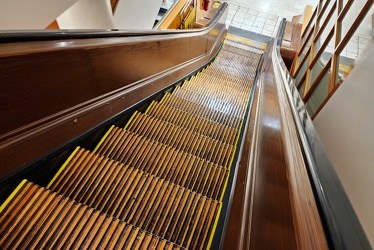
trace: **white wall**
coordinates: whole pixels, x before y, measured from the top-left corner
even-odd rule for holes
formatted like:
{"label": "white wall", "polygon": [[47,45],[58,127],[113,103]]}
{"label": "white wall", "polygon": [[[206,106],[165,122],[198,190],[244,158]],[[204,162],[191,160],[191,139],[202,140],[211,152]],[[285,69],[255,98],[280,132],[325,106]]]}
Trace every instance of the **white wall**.
{"label": "white wall", "polygon": [[372,246],[374,246],[374,72],[373,68],[374,62],[374,42],[372,41],[367,50],[363,52],[354,69],[321,111],[314,120],[314,124],[318,132],[324,146],[351,201],[353,206],[370,241]]}
{"label": "white wall", "polygon": [[62,29],[112,29],[116,26],[114,26],[113,16],[110,3],[110,0],[80,0],[68,9],[61,15],[57,18],[57,22],[61,30]]}
{"label": "white wall", "polygon": [[13,30],[22,29],[44,29],[68,8],[79,0],[65,0],[61,1],[41,0],[0,0],[0,29],[4,30],[8,30],[13,29]]}
{"label": "white wall", "polygon": [[120,0],[114,15],[114,19],[115,25],[117,29],[152,29],[156,18],[160,8],[162,0]]}

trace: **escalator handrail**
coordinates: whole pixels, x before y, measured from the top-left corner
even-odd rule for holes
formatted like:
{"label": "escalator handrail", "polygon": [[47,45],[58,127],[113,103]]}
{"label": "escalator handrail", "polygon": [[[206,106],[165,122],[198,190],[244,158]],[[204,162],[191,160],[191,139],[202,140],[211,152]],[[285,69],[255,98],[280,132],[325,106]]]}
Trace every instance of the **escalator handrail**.
{"label": "escalator handrail", "polygon": [[0,43],[22,42],[35,41],[66,40],[71,39],[86,39],[99,38],[130,37],[162,35],[173,35],[194,34],[198,34],[206,32],[212,29],[217,23],[220,19],[223,14],[228,7],[228,5],[226,2],[221,4],[218,8],[216,13],[211,20],[208,26],[200,29],[188,30],[135,30],[137,31],[129,30],[108,29],[90,30],[61,30],[57,31],[45,30],[4,30],[0,31]]}
{"label": "escalator handrail", "polygon": [[333,249],[372,249],[367,237],[347,195],[321,142],[317,132],[293,81],[282,59],[280,52],[280,45],[287,20],[283,18],[275,40],[276,46],[275,47],[277,59],[287,96],[293,115],[302,149],[304,154],[314,191],[326,232],[326,237]]}

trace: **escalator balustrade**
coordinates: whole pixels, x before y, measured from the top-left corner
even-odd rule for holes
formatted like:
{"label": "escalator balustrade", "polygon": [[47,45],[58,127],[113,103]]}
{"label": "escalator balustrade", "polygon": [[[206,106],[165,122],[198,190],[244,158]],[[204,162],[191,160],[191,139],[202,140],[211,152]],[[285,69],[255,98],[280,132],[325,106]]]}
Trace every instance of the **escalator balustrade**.
{"label": "escalator balustrade", "polygon": [[210,248],[222,206],[222,201],[233,161],[257,66],[262,50],[256,47],[237,42],[226,40],[219,54],[210,65],[169,92],[165,93],[161,101],[153,101],[144,113],[135,112],[124,127],[112,126],[100,141],[93,151],[77,147],[59,170],[46,188],[25,180],[18,187],[1,207],[0,216],[0,249],[13,249],[49,248],[58,249],[81,248],[99,249],[205,249]]}

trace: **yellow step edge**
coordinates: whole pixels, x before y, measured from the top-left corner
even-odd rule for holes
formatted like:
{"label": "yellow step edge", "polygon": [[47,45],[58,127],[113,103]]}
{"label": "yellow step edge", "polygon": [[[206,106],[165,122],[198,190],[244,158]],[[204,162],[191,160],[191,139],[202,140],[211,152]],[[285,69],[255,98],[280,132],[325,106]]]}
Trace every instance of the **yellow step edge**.
{"label": "yellow step edge", "polygon": [[241,133],[244,120],[245,119],[243,119],[240,124],[238,131],[238,133],[236,137],[235,144],[233,145],[238,145],[239,140]]}
{"label": "yellow step edge", "polygon": [[225,183],[223,188],[221,194],[219,201],[222,202],[223,200],[224,195],[227,188],[228,182],[228,181],[230,174],[230,172],[232,171],[228,170],[228,174],[227,172]]}
{"label": "yellow step edge", "polygon": [[233,154],[231,158],[229,163],[228,168],[230,170],[233,164],[233,161],[235,156],[236,148],[237,150],[237,145],[236,144],[234,145]]}
{"label": "yellow step edge", "polygon": [[110,128],[102,138],[97,145],[93,151],[93,153],[97,153],[96,152],[102,144],[107,137],[114,127],[114,126],[113,124]]}
{"label": "yellow step edge", "polygon": [[213,227],[209,240],[207,247],[207,249],[211,249],[211,247],[214,237],[215,232],[217,228],[218,223],[220,216],[220,215],[222,208],[222,203],[219,204],[219,209],[217,214],[216,217]]}
{"label": "yellow step edge", "polygon": [[0,213],[4,210],[11,201],[16,195],[19,191],[25,184],[27,181],[25,178],[16,188],[4,202],[1,206],[0,209]]}
{"label": "yellow step edge", "polygon": [[171,94],[174,94],[177,90],[177,89],[181,87],[177,86],[176,86],[172,92]]}
{"label": "yellow step edge", "polygon": [[69,157],[58,171],[50,182],[47,186],[46,188],[49,189],[51,187],[54,182],[65,168],[69,163],[74,156],[80,148],[79,146],[78,146]]}
{"label": "yellow step edge", "polygon": [[159,103],[162,103],[166,97],[166,95],[167,97],[169,93],[167,91],[162,98]]}
{"label": "yellow step edge", "polygon": [[147,115],[149,111],[155,102],[154,100],[153,100],[146,110],[144,114],[146,114]]}
{"label": "yellow step edge", "polygon": [[246,38],[229,33],[228,32],[225,40],[225,44],[228,40],[232,41],[237,42],[251,46],[253,46],[259,49],[265,50],[267,45],[268,44],[259,42]]}
{"label": "yellow step edge", "polygon": [[130,118],[129,121],[128,121],[123,129],[124,130],[128,129],[127,128],[131,123],[134,118],[139,112],[137,111],[136,110]]}

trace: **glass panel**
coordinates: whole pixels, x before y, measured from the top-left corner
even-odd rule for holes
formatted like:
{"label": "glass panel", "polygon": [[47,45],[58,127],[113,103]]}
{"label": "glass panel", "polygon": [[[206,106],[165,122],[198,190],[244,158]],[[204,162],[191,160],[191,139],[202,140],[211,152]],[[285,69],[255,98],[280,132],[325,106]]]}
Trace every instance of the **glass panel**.
{"label": "glass panel", "polygon": [[[343,39],[352,25],[355,20],[366,3],[368,1],[364,0],[360,0],[358,1],[354,1],[351,6],[347,13],[344,17],[342,22],[341,35],[341,39]],[[372,7],[365,19],[369,16],[368,20],[366,20],[360,25],[358,29],[360,34],[365,34],[367,38],[368,36],[370,39],[371,22],[370,18],[372,13],[373,13],[374,7]]]}
{"label": "glass panel", "polygon": [[296,84],[297,86],[304,75],[308,67],[308,58],[307,58],[301,67],[301,68],[295,78],[296,82]]}
{"label": "glass panel", "polygon": [[[314,58],[321,48],[321,47],[327,38],[329,33],[326,34],[323,32],[320,37],[316,42],[315,47],[313,58]],[[334,53],[333,52],[335,48],[334,40],[331,38],[335,37],[333,35],[328,42],[327,46],[325,48],[326,51],[330,53]],[[331,30],[330,31],[331,33]]]}
{"label": "glass panel", "polygon": [[[304,44],[304,43],[307,38],[309,34],[314,28],[315,23],[317,15],[316,12],[312,17],[311,21],[308,23],[310,24],[306,29],[304,34],[305,34],[302,38],[302,43],[300,44]],[[317,11],[317,7],[314,11],[315,12]]]}
{"label": "glass panel", "polygon": [[301,98],[303,97],[303,93],[305,85],[305,81],[303,81],[303,82],[299,89],[299,93]]}
{"label": "glass panel", "polygon": [[308,112],[310,116],[314,116],[313,115],[327,97],[328,95],[328,90],[329,80],[331,72],[329,69],[324,75],[321,80],[316,87],[308,100],[305,105]]}
{"label": "glass panel", "polygon": [[309,47],[310,48],[313,38],[312,40],[313,36],[309,36],[311,37],[309,38],[306,45],[301,52],[299,57],[298,64],[299,66],[300,64],[308,52]]}
{"label": "glass panel", "polygon": [[314,26],[314,24],[311,24],[313,25],[307,27],[305,35],[302,39],[302,43],[300,44],[304,44],[305,41],[308,37],[311,31],[312,32],[313,32]]}
{"label": "glass panel", "polygon": [[327,17],[327,16],[331,9],[335,1],[336,0],[331,0],[327,2],[324,4],[328,4],[327,8],[326,9],[323,14],[319,20],[319,26],[317,27],[318,31],[323,24]]}
{"label": "glass panel", "polygon": [[323,51],[319,57],[316,62],[313,66],[311,70],[311,74],[310,85],[308,86],[311,86],[324,67],[332,56],[332,50],[330,44],[331,42],[332,44],[332,39],[330,39],[329,43]]}
{"label": "glass panel", "polygon": [[348,2],[348,0],[342,0],[342,9],[341,9],[342,11]]}
{"label": "glass panel", "polygon": [[362,53],[363,53],[367,47],[372,39],[370,35],[371,25],[371,16],[374,11],[374,6],[373,6],[361,23],[346,45],[342,51],[338,56],[337,61],[338,68],[335,83],[342,82],[352,69],[354,60]]}
{"label": "glass panel", "polygon": [[[327,25],[325,27],[322,31],[322,33],[319,37],[316,42],[315,48],[315,52],[314,57],[322,45],[326,40],[331,30],[335,24],[337,16],[336,12],[334,12],[330,18],[329,20],[325,20],[327,21]],[[320,28],[322,25],[322,23],[320,23]],[[331,45],[334,46],[334,44]],[[330,1],[333,2],[335,1]],[[327,15],[326,12],[325,14]]]}

